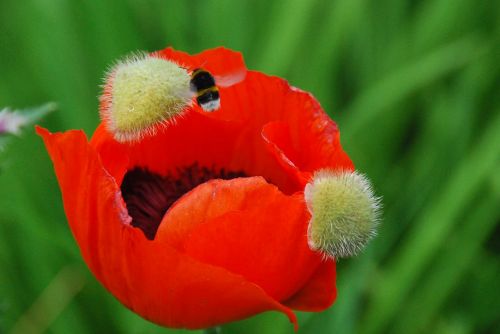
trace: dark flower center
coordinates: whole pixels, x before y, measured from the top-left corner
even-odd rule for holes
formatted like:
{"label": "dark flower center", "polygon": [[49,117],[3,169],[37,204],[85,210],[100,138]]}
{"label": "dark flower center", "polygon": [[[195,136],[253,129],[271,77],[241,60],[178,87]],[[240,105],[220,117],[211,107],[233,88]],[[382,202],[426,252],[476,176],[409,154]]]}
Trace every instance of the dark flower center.
{"label": "dark flower center", "polygon": [[132,225],[141,229],[149,240],[153,240],[163,216],[172,204],[183,195],[194,188],[198,185],[212,179],[223,179],[227,180],[239,177],[243,177],[247,176],[244,172],[238,171],[239,172],[228,171],[221,169],[202,167],[195,164],[187,167],[177,169],[177,173],[168,174],[164,176],[154,173],[142,168],[135,168],[127,172],[123,180],[121,187],[122,195],[127,207],[128,212],[132,219]]}

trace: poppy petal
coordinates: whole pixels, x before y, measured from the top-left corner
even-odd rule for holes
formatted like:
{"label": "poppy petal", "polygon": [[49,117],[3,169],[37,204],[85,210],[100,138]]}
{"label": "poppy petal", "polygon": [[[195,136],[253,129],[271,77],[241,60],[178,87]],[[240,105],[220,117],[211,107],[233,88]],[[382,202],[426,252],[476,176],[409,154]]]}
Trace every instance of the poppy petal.
{"label": "poppy petal", "polygon": [[103,164],[108,171],[116,171],[121,173],[112,174],[120,183],[124,172],[135,167],[142,167],[159,174],[165,175],[179,167],[183,167],[197,163],[204,166],[222,166],[236,170],[241,169],[241,165],[233,164],[236,142],[226,138],[237,138],[241,128],[230,122],[222,122],[208,118],[201,114],[194,112],[190,112],[168,128],[158,132],[155,136],[146,138],[139,142],[127,143],[120,143],[114,140],[112,136],[102,124],[96,130],[91,140],[91,145],[103,158]]}
{"label": "poppy petal", "polygon": [[301,172],[294,162],[296,161],[295,152],[292,146],[290,133],[288,124],[284,122],[270,122],[263,127],[262,132],[262,137],[266,144],[266,146],[279,164],[292,175],[295,175],[296,179],[304,185],[307,183],[311,176],[310,173]]}
{"label": "poppy petal", "polygon": [[230,83],[235,84],[243,80],[245,77],[247,70],[241,53],[222,47],[207,50],[195,55],[190,55],[184,52],[169,48],[156,52],[156,54],[167,59],[172,60],[183,66],[187,67],[189,70],[193,70],[197,68],[204,68],[216,76],[216,81],[217,85],[226,86]]}
{"label": "poppy petal", "polygon": [[276,187],[268,183],[261,176],[228,180],[213,180],[200,185],[182,197],[166,214],[160,226],[157,236],[158,240],[167,242],[183,252],[202,262],[225,268],[236,274],[240,275],[260,286],[271,296],[277,300],[286,300],[304,286],[321,263],[321,256],[309,249],[307,242],[307,224],[310,217],[305,206],[302,193],[286,196]]}
{"label": "poppy petal", "polygon": [[99,281],[125,305],[150,320],[169,327],[202,328],[240,319],[267,310],[276,310],[284,313],[296,326],[296,318],[292,311],[269,296],[262,288],[240,276],[219,267],[203,263],[178,251],[165,242],[147,240],[140,230],[132,227],[117,185],[114,178],[103,168],[99,157],[93,148],[88,145],[85,134],[81,131],[71,131],[53,134],[42,128],[37,128],[37,132],[43,139],[53,162],[61,188],[65,209],[72,231],[87,264]]}
{"label": "poppy petal", "polygon": [[[122,244],[119,236],[126,232],[140,234],[138,230],[130,226],[130,219],[114,178],[103,168],[100,159],[93,149],[88,144],[85,133],[80,130],[73,130],[62,133],[51,133],[46,129],[37,127],[37,132],[43,139],[49,154],[53,162],[57,178],[59,182],[62,194],[64,207],[69,224],[86,262],[96,277],[106,286],[112,283],[114,277],[104,274],[108,269],[104,263],[121,258]],[[113,269],[118,271],[115,267],[123,263],[121,259],[112,264]]]}
{"label": "poppy petal", "polygon": [[354,170],[353,164],[342,148],[340,142],[340,134],[336,125],[323,110],[317,100],[310,94],[291,86],[283,79],[267,76],[259,72],[249,71],[244,83],[220,90],[223,107],[218,111],[209,116],[223,120],[237,120],[244,123],[246,127],[262,131],[268,142],[274,142],[293,164],[302,171],[309,173],[322,168],[328,168]]}
{"label": "poppy petal", "polygon": [[189,112],[186,116],[180,119],[173,125],[153,137],[145,138],[141,141],[136,143],[119,143],[113,139],[111,135],[102,124],[96,130],[91,140],[91,144],[100,154],[104,166],[115,178],[120,185],[125,171],[137,167],[146,168],[151,171],[163,175],[174,172],[178,168],[182,168],[196,163],[202,166],[222,168],[233,171],[242,171],[249,175],[261,175],[287,193],[291,193],[302,190],[308,180],[302,180],[296,170],[289,169],[266,148],[266,144],[259,131],[249,128],[238,122],[224,121],[208,117],[204,114],[193,112]]}
{"label": "poppy petal", "polygon": [[322,311],[331,306],[336,298],[337,293],[335,284],[336,276],[336,266],[334,260],[329,259],[320,265],[304,287],[284,303],[286,305],[296,310],[312,312],[317,312]]}
{"label": "poppy petal", "polygon": [[302,171],[313,172],[322,168],[353,170],[354,166],[347,154],[343,150],[340,141],[340,133],[337,126],[327,114],[322,109],[318,102],[309,94],[302,92],[296,92],[293,99],[297,99],[296,104],[301,105],[302,110],[306,110],[309,112],[296,112],[291,114],[287,121],[289,126],[290,142],[292,145],[288,149],[289,154],[295,157],[294,161]]}
{"label": "poppy petal", "polygon": [[296,316],[291,310],[269,296],[262,288],[239,275],[229,272],[223,268],[203,263],[192,258],[161,242],[149,242],[128,253],[126,276],[129,287],[129,296],[133,298],[128,306],[146,318],[169,327],[186,328],[192,329],[209,327],[231,321],[239,320],[263,311],[274,310],[284,313],[295,326],[297,326]]}

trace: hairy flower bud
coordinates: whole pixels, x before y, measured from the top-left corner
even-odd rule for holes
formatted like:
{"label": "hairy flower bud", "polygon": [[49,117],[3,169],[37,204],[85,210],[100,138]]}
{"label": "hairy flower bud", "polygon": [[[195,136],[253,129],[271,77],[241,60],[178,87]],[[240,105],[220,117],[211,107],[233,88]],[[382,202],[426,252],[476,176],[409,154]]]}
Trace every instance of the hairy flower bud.
{"label": "hairy flower bud", "polygon": [[138,140],[146,134],[154,133],[157,126],[172,121],[184,111],[186,107],[190,105],[192,98],[192,94],[190,90],[190,75],[187,70],[172,61],[146,54],[138,54],[118,62],[111,70],[107,76],[104,93],[101,99],[103,106],[101,110],[101,117],[108,129],[118,141],[133,141]]}
{"label": "hairy flower bud", "polygon": [[322,252],[327,256],[337,258],[353,256],[360,252],[371,238],[376,234],[376,227],[378,223],[380,200],[374,194],[369,181],[365,176],[357,172],[345,171],[336,172],[325,170],[321,170],[315,174],[312,181],[306,185],[304,193],[305,199],[312,216],[308,228],[308,239],[310,248]]}

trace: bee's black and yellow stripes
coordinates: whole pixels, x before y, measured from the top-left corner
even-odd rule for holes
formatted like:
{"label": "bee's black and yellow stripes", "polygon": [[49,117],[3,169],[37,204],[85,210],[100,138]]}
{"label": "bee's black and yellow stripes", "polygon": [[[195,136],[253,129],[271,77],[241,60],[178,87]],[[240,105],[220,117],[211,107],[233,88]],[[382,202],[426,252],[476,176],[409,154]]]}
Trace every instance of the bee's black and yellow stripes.
{"label": "bee's black and yellow stripes", "polygon": [[200,68],[193,70],[191,76],[190,87],[193,92],[196,93],[196,101],[204,110],[208,111],[212,111],[218,108],[218,103],[220,98],[219,91],[215,83],[215,78],[207,71]]}

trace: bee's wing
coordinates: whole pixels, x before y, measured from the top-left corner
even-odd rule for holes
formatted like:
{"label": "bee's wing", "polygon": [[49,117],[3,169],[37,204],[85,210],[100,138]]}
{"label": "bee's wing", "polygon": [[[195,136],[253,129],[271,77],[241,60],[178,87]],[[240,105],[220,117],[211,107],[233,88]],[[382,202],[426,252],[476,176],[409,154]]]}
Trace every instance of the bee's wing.
{"label": "bee's wing", "polygon": [[217,86],[223,87],[227,87],[231,86],[240,82],[245,78],[246,74],[246,69],[240,69],[240,70],[232,72],[233,73],[223,74],[225,75],[214,76],[215,80]]}

